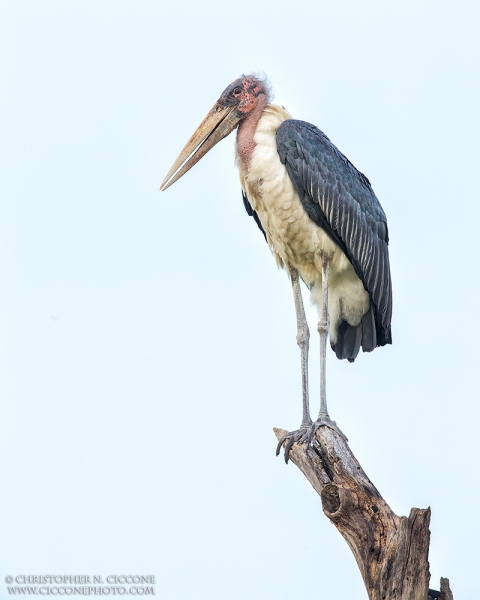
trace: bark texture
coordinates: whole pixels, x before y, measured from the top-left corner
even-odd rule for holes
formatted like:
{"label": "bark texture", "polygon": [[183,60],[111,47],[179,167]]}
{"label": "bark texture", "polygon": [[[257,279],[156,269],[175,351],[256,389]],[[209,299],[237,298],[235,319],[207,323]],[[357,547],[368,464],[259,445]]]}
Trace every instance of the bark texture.
{"label": "bark texture", "polygon": [[[319,427],[311,447],[294,444],[290,452],[290,460],[301,470],[321,498],[323,511],[340,532],[353,552],[364,581],[370,600],[425,600],[436,597],[442,600],[454,600],[447,581],[443,579],[440,593],[429,589],[430,574],[428,561],[430,509],[412,508],[408,517],[399,517],[393,512],[365,473],[348,446],[347,441],[336,431],[328,427]],[[273,429],[278,440],[287,432],[280,429]]]}

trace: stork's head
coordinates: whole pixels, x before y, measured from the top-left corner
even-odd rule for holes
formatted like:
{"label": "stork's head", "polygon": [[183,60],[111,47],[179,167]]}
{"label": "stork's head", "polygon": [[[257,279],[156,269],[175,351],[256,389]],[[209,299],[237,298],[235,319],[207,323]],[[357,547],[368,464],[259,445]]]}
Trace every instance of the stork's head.
{"label": "stork's head", "polygon": [[251,75],[244,75],[229,85],[224,91],[213,107],[191,137],[178,157],[159,188],[163,191],[175,182],[189,170],[215,145],[235,129],[242,120],[247,119],[262,110],[270,99],[271,92],[265,79]]}
{"label": "stork's head", "polygon": [[238,114],[240,120],[245,117],[255,109],[262,100],[268,101],[270,93],[265,80],[252,75],[243,76],[231,83],[224,91],[216,103],[225,107],[234,107]]}

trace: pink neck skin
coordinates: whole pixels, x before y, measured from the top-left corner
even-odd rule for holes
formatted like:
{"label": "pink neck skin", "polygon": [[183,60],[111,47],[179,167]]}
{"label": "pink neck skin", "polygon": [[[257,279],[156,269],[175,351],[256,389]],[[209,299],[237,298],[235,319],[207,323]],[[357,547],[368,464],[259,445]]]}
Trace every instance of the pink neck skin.
{"label": "pink neck skin", "polygon": [[249,168],[251,157],[256,145],[254,138],[255,132],[263,111],[267,103],[267,96],[263,94],[259,96],[258,102],[254,109],[239,123],[236,142],[238,155],[239,155],[245,168]]}

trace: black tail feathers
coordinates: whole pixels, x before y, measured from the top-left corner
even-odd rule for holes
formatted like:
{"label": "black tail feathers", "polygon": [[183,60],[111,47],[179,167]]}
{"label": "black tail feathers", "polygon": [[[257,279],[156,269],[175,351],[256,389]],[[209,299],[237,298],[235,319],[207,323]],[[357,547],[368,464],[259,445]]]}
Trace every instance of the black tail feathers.
{"label": "black tail feathers", "polygon": [[369,309],[357,326],[349,325],[346,321],[342,321],[338,329],[338,334],[336,343],[331,345],[338,359],[346,359],[350,362],[354,362],[361,347],[364,352],[370,352],[377,347],[377,340],[375,319],[372,304]]}

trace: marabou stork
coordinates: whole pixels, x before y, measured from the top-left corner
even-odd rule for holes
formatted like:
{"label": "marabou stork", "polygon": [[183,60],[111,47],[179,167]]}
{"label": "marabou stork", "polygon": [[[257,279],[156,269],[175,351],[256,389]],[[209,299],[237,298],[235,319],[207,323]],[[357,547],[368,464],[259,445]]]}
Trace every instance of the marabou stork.
{"label": "marabou stork", "polygon": [[[161,190],[165,190],[187,172],[218,142],[237,128],[236,149],[236,163],[239,167],[243,199],[248,214],[253,217],[265,237],[278,265],[288,272],[292,284],[297,322],[297,342],[300,348],[303,398],[303,416],[300,428],[283,436],[277,447],[277,456],[282,444],[286,439],[285,458],[287,462],[293,443],[310,443],[318,426],[328,426],[338,430],[328,414],[326,400],[326,344],[329,333],[331,346],[338,358],[354,362],[360,348],[366,353],[391,342],[392,289],[389,264],[387,219],[368,179],[334,146],[323,132],[309,123],[293,119],[285,109],[270,103],[271,94],[267,81],[257,76],[247,75],[239,78],[228,86],[187,143],[162,183]],[[310,290],[312,302],[318,307],[319,318],[321,383],[320,390],[320,410],[317,421],[312,422],[309,411],[308,384],[308,360],[309,334],[300,290],[299,276]]]}

